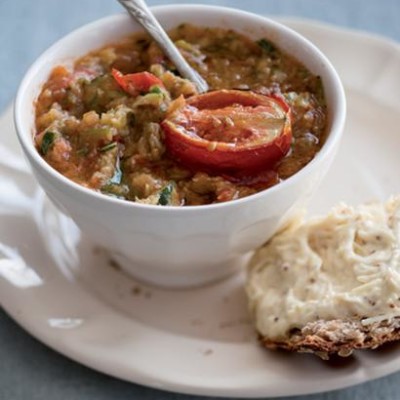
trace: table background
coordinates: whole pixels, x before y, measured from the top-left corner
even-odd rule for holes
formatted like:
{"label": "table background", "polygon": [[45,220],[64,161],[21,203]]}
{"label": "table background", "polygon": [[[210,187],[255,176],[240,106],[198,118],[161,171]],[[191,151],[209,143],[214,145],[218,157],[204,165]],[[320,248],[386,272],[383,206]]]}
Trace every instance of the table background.
{"label": "table background", "polygon": [[[0,400],[36,400],[40,399],[75,400],[132,399],[175,400],[189,400],[202,398],[163,392],[120,381],[95,372],[69,360],[49,349],[31,337],[19,327],[0,309]],[[56,40],[77,27],[100,17],[121,11],[120,6],[114,0],[0,0],[0,112],[12,101],[23,74],[36,57]],[[346,27],[377,33],[400,41],[400,0],[221,0],[175,1],[147,0],[150,5],[177,3],[198,3],[215,4],[239,8],[260,14],[278,15],[311,18]],[[384,378],[348,389],[316,395],[297,397],[298,400],[370,400],[375,399],[396,400],[400,398],[400,372]]]}

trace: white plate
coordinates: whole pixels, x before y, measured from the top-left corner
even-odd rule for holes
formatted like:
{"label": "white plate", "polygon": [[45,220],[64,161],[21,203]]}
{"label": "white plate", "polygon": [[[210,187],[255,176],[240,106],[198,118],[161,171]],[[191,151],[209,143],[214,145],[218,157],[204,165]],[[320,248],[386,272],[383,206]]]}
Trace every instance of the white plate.
{"label": "white plate", "polygon": [[[93,246],[87,238],[81,236],[74,224],[55,210],[36,186],[24,163],[17,157],[9,157],[9,151],[18,151],[9,109],[0,121],[0,186],[0,255],[0,301],[5,310],[31,334],[59,352],[85,365],[119,378],[157,388],[186,393],[235,397],[278,396],[318,392],[341,388],[385,375],[400,369],[400,347],[391,347],[390,351],[362,351],[341,364],[323,362],[310,355],[294,355],[265,351],[259,347],[249,321],[243,289],[243,276],[236,276],[217,284],[193,290],[169,291],[146,287],[135,282],[109,263],[107,256]],[[336,202],[343,200],[352,203],[385,198],[400,191],[398,150],[400,146],[400,47],[388,40],[307,21],[290,20],[286,22],[316,43],[328,56],[337,68],[346,86],[349,108],[345,136],[337,160],[310,207],[313,212],[323,212]]]}

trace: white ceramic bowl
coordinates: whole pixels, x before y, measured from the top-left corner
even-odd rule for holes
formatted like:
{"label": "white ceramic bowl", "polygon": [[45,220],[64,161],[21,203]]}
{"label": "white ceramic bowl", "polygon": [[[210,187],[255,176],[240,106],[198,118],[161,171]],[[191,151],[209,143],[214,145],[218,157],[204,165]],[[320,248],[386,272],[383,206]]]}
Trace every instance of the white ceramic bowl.
{"label": "white ceramic bowl", "polygon": [[28,160],[39,183],[58,208],[73,219],[85,235],[111,252],[128,272],[145,281],[159,285],[172,286],[186,286],[202,284],[227,276],[239,267],[247,254],[271,236],[291,214],[306,203],[331,164],[337,149],[345,118],[345,98],[343,88],[338,76],[331,64],[317,48],[299,34],[269,19],[234,9],[197,5],[173,5],[152,8],[155,14],[166,30],[172,28],[183,22],[213,27],[231,28],[255,39],[265,37],[270,39],[285,51],[293,55],[303,63],[314,73],[322,77],[326,95],[329,115],[328,137],[320,152],[306,167],[287,180],[267,190],[245,198],[225,203],[202,206],[177,208],[144,205],[117,200],[82,187],[61,175],[43,160],[36,150],[32,138],[34,134],[34,104],[42,86],[54,66],[70,61],[104,45],[113,42],[130,33],[141,30],[139,26],[126,15],[111,16],[87,25],[71,33],[56,43],[37,59],[26,74],[20,86],[15,103],[15,121],[19,139]]}

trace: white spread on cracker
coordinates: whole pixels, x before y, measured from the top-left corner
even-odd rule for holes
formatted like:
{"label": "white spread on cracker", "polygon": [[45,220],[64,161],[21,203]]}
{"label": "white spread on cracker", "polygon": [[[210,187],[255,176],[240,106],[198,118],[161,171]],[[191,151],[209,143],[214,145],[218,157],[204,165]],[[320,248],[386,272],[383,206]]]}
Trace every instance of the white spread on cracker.
{"label": "white spread on cracker", "polygon": [[246,290],[249,298],[250,308],[255,318],[256,327],[260,334],[274,340],[285,339],[292,328],[301,328],[308,323],[319,320],[344,319],[361,320],[364,325],[379,320],[390,319],[400,315],[400,196],[391,198],[387,203],[374,203],[353,207],[341,204],[333,209],[327,216],[311,219],[305,223],[301,217],[295,220],[285,229],[276,235],[264,246],[256,252],[250,263]]}

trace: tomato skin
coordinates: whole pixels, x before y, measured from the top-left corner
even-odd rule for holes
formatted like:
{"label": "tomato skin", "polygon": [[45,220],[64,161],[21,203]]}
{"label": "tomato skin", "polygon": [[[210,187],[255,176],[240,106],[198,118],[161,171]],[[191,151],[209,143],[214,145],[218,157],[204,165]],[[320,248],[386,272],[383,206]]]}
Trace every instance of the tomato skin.
{"label": "tomato skin", "polygon": [[114,68],[112,70],[112,75],[118,84],[124,91],[133,96],[136,96],[141,93],[146,92],[153,86],[157,86],[164,87],[163,82],[159,78],[152,74],[146,71],[137,73],[123,75],[120,71]]}
{"label": "tomato skin", "polygon": [[269,169],[289,151],[292,139],[291,128],[290,108],[281,98],[266,96],[250,92],[243,92],[236,90],[220,90],[189,98],[187,104],[195,107],[199,110],[217,110],[237,104],[248,107],[267,106],[273,105],[279,107],[285,115],[285,121],[280,135],[272,140],[264,143],[232,145],[232,143],[210,141],[198,136],[188,133],[174,122],[178,119],[173,116],[167,118],[161,124],[165,134],[165,142],[168,153],[176,160],[192,170],[202,170],[212,173],[235,173],[245,171],[250,174]]}

